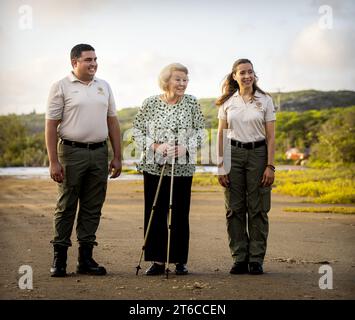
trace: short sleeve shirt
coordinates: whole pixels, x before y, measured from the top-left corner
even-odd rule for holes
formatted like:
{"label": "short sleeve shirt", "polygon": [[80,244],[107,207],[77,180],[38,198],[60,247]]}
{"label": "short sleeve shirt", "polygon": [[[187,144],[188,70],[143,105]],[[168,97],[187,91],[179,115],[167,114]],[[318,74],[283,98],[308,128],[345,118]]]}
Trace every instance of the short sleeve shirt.
{"label": "short sleeve shirt", "polygon": [[219,119],[226,120],[228,124],[228,129],[227,137],[230,139],[236,140],[244,143],[260,141],[266,139],[265,124],[267,122],[276,120],[276,114],[274,105],[271,97],[256,91],[253,101],[245,103],[242,97],[237,92],[219,107],[218,116]]}
{"label": "short sleeve shirt", "polygon": [[111,88],[107,82],[96,77],[88,84],[83,83],[72,73],[63,79],[53,84],[49,96],[47,106],[46,119],[55,120],[61,120],[57,130],[60,138],[78,142],[91,143],[100,142],[106,140],[108,136],[107,117],[112,117],[116,116],[116,108],[114,99]]}

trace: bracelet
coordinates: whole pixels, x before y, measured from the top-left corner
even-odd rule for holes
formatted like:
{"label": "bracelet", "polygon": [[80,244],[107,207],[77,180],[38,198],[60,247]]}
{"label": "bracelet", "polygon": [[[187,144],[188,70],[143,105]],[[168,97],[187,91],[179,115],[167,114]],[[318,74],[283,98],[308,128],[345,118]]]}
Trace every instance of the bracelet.
{"label": "bracelet", "polygon": [[270,168],[275,172],[276,169],[274,165],[270,164],[266,164],[268,165],[266,166]]}

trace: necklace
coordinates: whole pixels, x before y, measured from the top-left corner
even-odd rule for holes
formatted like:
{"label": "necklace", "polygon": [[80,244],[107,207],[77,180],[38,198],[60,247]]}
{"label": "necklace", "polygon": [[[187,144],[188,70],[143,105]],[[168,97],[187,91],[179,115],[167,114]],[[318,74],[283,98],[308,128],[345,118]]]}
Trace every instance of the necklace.
{"label": "necklace", "polygon": [[244,95],[246,96],[242,96],[242,98],[244,101],[244,102],[248,101],[246,102],[252,103],[254,100],[254,96]]}
{"label": "necklace", "polygon": [[164,93],[161,97],[163,101],[167,103],[168,104],[172,105],[177,104],[180,102],[181,102],[182,98],[182,96],[179,96],[176,98],[173,97],[171,100],[172,101],[169,101],[168,96],[165,94]]}

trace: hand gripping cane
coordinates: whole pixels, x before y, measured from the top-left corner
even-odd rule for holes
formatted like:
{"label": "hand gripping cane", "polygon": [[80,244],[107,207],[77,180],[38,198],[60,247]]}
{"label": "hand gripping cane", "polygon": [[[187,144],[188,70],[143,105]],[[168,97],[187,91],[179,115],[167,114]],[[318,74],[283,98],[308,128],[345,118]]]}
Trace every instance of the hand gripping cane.
{"label": "hand gripping cane", "polygon": [[153,203],[152,207],[148,224],[145,235],[141,253],[140,257],[139,262],[136,268],[136,275],[138,275],[138,273],[141,268],[140,266],[143,254],[146,244],[150,229],[154,213],[155,213],[156,205],[160,190],[163,176],[165,169],[167,161],[165,160],[163,165],[157,188]]}

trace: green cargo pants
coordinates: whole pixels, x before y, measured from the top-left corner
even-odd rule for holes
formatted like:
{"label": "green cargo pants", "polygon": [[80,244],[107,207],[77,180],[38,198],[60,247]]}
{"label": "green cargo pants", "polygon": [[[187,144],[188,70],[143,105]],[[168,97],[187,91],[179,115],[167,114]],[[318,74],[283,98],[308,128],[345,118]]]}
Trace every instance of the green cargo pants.
{"label": "green cargo pants", "polygon": [[77,211],[79,201],[79,207],[77,217],[76,231],[78,243],[83,243],[97,245],[96,240],[96,232],[99,225],[102,207],[105,199],[107,186],[108,172],[108,154],[107,145],[101,147],[94,150],[59,144],[58,149],[59,160],[64,169],[64,179],[63,183],[58,183],[58,195],[54,218],[54,238],[51,242],[55,245],[70,246],[72,244],[70,239]]}
{"label": "green cargo pants", "polygon": [[225,188],[225,201],[229,246],[234,262],[260,262],[262,265],[266,251],[269,227],[267,214],[270,209],[271,191],[271,187],[262,187],[261,184],[262,177],[267,163],[267,146],[262,146],[251,150],[231,146],[231,168],[229,176],[230,184],[228,188]]}

